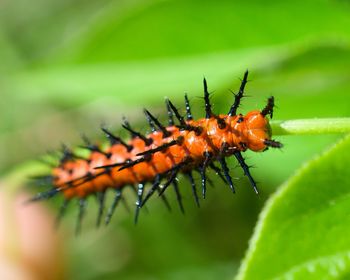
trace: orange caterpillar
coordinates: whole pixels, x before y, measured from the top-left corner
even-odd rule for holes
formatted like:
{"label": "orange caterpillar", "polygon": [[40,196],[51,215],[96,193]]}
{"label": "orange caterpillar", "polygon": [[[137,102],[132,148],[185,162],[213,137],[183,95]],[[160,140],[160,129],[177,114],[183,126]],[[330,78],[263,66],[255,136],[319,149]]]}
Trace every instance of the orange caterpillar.
{"label": "orange caterpillar", "polygon": [[[99,202],[99,212],[97,221],[99,225],[103,214],[106,189],[114,189],[115,197],[104,221],[108,224],[118,203],[122,198],[122,190],[127,186],[137,186],[137,194],[135,223],[140,209],[156,190],[164,201],[168,205],[163,193],[170,185],[174,186],[178,202],[183,212],[183,207],[176,177],[181,173],[189,179],[195,200],[199,207],[199,200],[194,179],[192,175],[193,169],[201,174],[202,195],[205,199],[206,191],[206,168],[212,168],[235,193],[234,187],[225,158],[234,155],[248,178],[255,192],[258,193],[257,186],[241,153],[249,149],[256,152],[265,151],[268,147],[279,148],[283,145],[271,139],[271,132],[267,116],[273,117],[274,98],[270,97],[266,105],[261,111],[255,110],[248,113],[244,116],[236,113],[243,95],[248,76],[248,70],[244,75],[240,88],[228,113],[216,115],[212,112],[206,80],[204,80],[205,117],[198,120],[193,120],[187,95],[185,95],[186,119],[183,118],[176,108],[170,101],[166,100],[168,116],[168,126],[163,126],[148,110],[144,111],[152,132],[145,136],[131,128],[128,122],[124,120],[123,127],[131,133],[131,138],[127,143],[104,128],[102,129],[110,141],[110,145],[105,151],[86,140],[87,147],[91,152],[87,158],[82,158],[77,156],[65,147],[63,156],[58,166],[53,168],[52,174],[48,177],[52,186],[51,190],[37,194],[32,201],[49,198],[61,192],[64,197],[64,202],[58,216],[62,217],[69,201],[78,198],[80,207],[77,226],[78,232],[85,210],[87,196],[96,195]],[[152,184],[144,196],[145,187],[148,182]],[[220,165],[221,169],[215,165],[216,160]],[[178,124],[173,121],[176,116]]]}

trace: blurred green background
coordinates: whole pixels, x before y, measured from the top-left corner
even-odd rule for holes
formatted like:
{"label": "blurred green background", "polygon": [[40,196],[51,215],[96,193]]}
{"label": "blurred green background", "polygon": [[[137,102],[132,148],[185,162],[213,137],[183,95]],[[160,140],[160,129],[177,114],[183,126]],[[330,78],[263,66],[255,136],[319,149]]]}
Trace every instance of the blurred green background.
{"label": "blurred green background", "polygon": [[[277,103],[275,119],[285,119],[350,116],[350,2],[345,0],[275,1],[224,1],[80,0],[76,1],[60,0],[3,0],[0,4],[0,155],[0,175],[5,176],[24,162],[38,158],[48,151],[56,150],[63,142],[72,146],[79,145],[81,132],[93,139],[104,140],[99,125],[104,122],[114,131],[119,131],[122,115],[127,116],[135,126],[147,133],[141,108],[146,107],[163,119],[164,113],[164,97],[168,95],[181,109],[184,91],[189,93],[195,116],[203,116],[202,87],[203,76],[207,77],[215,112],[225,113],[234,98],[228,89],[236,90],[246,68],[251,72],[247,90],[248,98],[243,100],[242,112],[263,107],[268,96],[274,95]],[[152,199],[147,211],[142,211],[139,224],[134,226],[131,214],[120,206],[110,227],[96,230],[94,224],[97,212],[95,202],[91,197],[82,235],[75,239],[73,232],[77,211],[72,206],[60,230],[65,240],[64,253],[67,279],[232,279],[245,252],[259,212],[270,194],[304,162],[341,136],[277,136],[285,145],[285,149],[258,154],[247,152],[248,163],[256,167],[252,171],[259,183],[261,195],[256,197],[234,160],[230,160],[231,174],[237,178],[237,195],[231,195],[229,189],[211,174],[215,187],[208,190],[208,198],[201,202],[201,209],[196,208],[187,183],[184,179],[180,179],[186,210],[185,216],[179,213],[174,194],[168,191],[173,210],[169,214],[158,199]],[[126,191],[130,206],[135,199],[132,192]],[[56,209],[60,202],[57,198],[54,203],[48,203],[48,208]]]}

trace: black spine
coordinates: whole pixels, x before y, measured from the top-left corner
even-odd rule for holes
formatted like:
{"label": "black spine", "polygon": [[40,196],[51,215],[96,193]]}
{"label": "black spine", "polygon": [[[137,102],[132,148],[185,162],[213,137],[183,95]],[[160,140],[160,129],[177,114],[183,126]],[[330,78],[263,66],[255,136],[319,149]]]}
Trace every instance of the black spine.
{"label": "black spine", "polygon": [[222,169],[223,172],[227,182],[228,182],[229,185],[233,193],[235,193],[235,190],[234,185],[232,181],[232,179],[229,173],[229,169],[228,169],[226,161],[224,157],[221,157],[218,159],[221,165]]}
{"label": "black spine", "polygon": [[274,101],[274,97],[272,96],[268,98],[267,103],[267,104],[261,112],[261,114],[265,117],[266,115],[270,115],[270,118],[274,117],[273,116]]}
{"label": "black spine", "polygon": [[82,225],[82,222],[85,215],[87,205],[86,200],[85,198],[81,198],[79,201],[79,210],[77,220],[75,234],[78,235],[80,234]]}
{"label": "black spine", "polygon": [[122,145],[129,151],[131,151],[133,147],[129,145],[128,145],[120,138],[112,134],[110,131],[103,127],[101,127],[101,129],[105,134],[106,136],[109,140],[111,145],[117,144],[121,144]]}
{"label": "black spine", "polygon": [[145,137],[144,135],[134,130],[130,127],[130,125],[123,124],[122,127],[130,132],[132,136],[132,138],[136,138],[137,137],[141,139],[143,142],[144,140],[145,145],[147,146],[152,144],[153,140],[150,138]]}
{"label": "black spine", "polygon": [[258,194],[257,184],[256,183],[251,174],[249,170],[249,166],[246,164],[244,159],[240,152],[235,152],[234,154],[236,158],[243,170],[245,175],[247,176],[256,194]]}
{"label": "black spine", "polygon": [[99,227],[101,223],[101,222],[105,207],[105,201],[106,191],[102,191],[102,192],[97,193],[98,209],[98,214],[96,222],[96,226]]}
{"label": "black spine", "polygon": [[164,139],[165,137],[169,137],[171,134],[170,132],[166,130],[166,127],[161,124],[157,118],[152,115],[149,111],[145,109],[144,111],[147,117],[150,121],[156,125],[163,134]]}
{"label": "black spine", "polygon": [[183,215],[185,212],[184,207],[182,202],[182,198],[176,178],[172,181],[172,182],[176,196],[177,201],[180,209]]}
{"label": "black spine", "polygon": [[65,198],[61,206],[60,207],[60,208],[56,217],[55,223],[55,227],[57,230],[59,226],[63,217],[64,217],[65,213],[70,201],[72,200],[66,199]]}
{"label": "black spine", "polygon": [[136,208],[135,212],[134,223],[137,224],[140,210],[141,208],[143,195],[144,191],[144,187],[145,187],[144,183],[139,183],[138,186],[137,195]]}
{"label": "black spine", "polygon": [[114,213],[115,209],[117,206],[119,202],[122,198],[122,193],[120,189],[115,189],[115,195],[112,204],[109,209],[105,219],[105,224],[107,225],[109,224]]}
{"label": "black spine", "polygon": [[184,99],[185,99],[185,103],[186,111],[187,120],[193,120],[193,116],[191,112],[191,109],[189,101],[187,94],[185,94]]}
{"label": "black spine", "polygon": [[174,124],[173,112],[172,111],[170,107],[169,100],[167,99],[165,100],[166,104],[167,111],[168,117],[168,124],[169,126],[173,126]]}
{"label": "black spine", "polygon": [[190,182],[192,190],[193,195],[197,206],[200,207],[199,199],[196,186],[192,173],[193,172],[189,172],[186,174]]}
{"label": "black spine", "polygon": [[199,169],[201,175],[202,189],[202,194],[204,200],[206,196],[206,184],[207,180],[206,173],[206,169],[211,159],[211,154],[209,152],[205,152],[204,155],[204,160],[202,164]]}
{"label": "black spine", "polygon": [[205,109],[205,114],[206,112],[205,118],[209,119],[210,118],[211,118],[213,114],[212,113],[210,101],[208,89],[207,82],[205,78],[203,79],[204,93]]}
{"label": "black spine", "polygon": [[233,116],[237,114],[237,110],[240,104],[241,99],[244,97],[244,91],[246,84],[248,80],[248,70],[245,71],[244,76],[241,82],[240,88],[238,93],[236,94],[235,95],[235,99],[233,104],[230,109],[228,113],[229,116]]}

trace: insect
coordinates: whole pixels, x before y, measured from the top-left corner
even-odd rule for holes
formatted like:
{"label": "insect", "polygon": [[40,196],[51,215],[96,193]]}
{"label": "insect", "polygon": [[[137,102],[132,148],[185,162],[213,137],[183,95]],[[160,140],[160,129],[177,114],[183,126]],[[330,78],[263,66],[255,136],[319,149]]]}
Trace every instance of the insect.
{"label": "insect", "polygon": [[86,144],[85,148],[89,150],[89,154],[86,158],[78,156],[65,146],[58,165],[53,168],[51,174],[41,178],[49,181],[51,188],[34,196],[31,201],[47,199],[62,193],[64,200],[58,215],[58,221],[63,216],[69,202],[75,199],[79,201],[79,211],[76,230],[79,231],[85,211],[87,197],[96,196],[98,201],[99,207],[96,225],[100,224],[104,213],[106,192],[110,189],[114,191],[114,199],[105,217],[105,224],[109,223],[116,207],[123,198],[122,193],[126,186],[133,186],[137,194],[135,222],[137,222],[140,210],[156,192],[162,198],[165,204],[170,207],[163,193],[171,186],[174,188],[180,209],[184,212],[177,176],[181,174],[189,179],[195,202],[199,207],[199,196],[192,172],[196,171],[200,174],[202,198],[206,196],[207,179],[206,172],[208,168],[214,170],[231,189],[235,193],[235,188],[225,158],[234,156],[243,170],[255,192],[258,193],[257,185],[242,155],[247,149],[257,152],[265,151],[269,148],[282,148],[282,143],[271,139],[271,133],[268,117],[273,118],[274,97],[269,97],[266,106],[261,110],[254,110],[244,115],[237,113],[248,79],[248,71],[246,71],[242,80],[238,93],[234,94],[234,101],[227,114],[214,114],[211,107],[207,83],[204,78],[204,94],[205,116],[197,120],[193,118],[189,101],[185,94],[186,117],[183,117],[171,101],[166,98],[166,105],[168,117],[168,125],[164,125],[145,108],[144,112],[151,130],[150,134],[145,135],[134,130],[125,118],[122,125],[130,134],[132,138],[126,142],[102,126],[102,130],[109,140],[110,145],[105,149],[93,144],[89,140],[85,139]]}

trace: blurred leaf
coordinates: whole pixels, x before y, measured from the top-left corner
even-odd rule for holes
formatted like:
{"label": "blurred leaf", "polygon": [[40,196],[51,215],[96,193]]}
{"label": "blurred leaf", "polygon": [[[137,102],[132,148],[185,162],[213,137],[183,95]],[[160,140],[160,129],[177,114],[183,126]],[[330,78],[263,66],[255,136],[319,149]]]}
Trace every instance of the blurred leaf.
{"label": "blurred leaf", "polygon": [[[32,99],[39,99],[44,97],[48,99],[54,98],[56,101],[63,100],[72,104],[80,103],[99,98],[108,98],[115,99],[125,104],[131,103],[143,96],[142,101],[154,102],[168,94],[183,96],[183,91],[197,92],[202,86],[202,80],[204,75],[210,80],[210,84],[226,84],[233,79],[237,81],[249,65],[256,65],[254,69],[261,69],[265,67],[270,67],[289,56],[291,52],[299,51],[297,45],[295,49],[291,48],[276,47],[270,48],[258,48],[246,50],[200,55],[182,58],[118,63],[103,63],[84,65],[69,65],[58,67],[43,67],[37,70],[31,70],[19,73],[10,80],[14,91],[23,97],[28,96]],[[236,63],[227,63],[232,60]]]}
{"label": "blurred leaf", "polygon": [[237,279],[339,279],[350,271],[350,241],[348,237],[350,233],[350,188],[350,179],[348,175],[348,165],[350,161],[350,136],[348,136],[323,155],[309,162],[294,176],[287,181],[269,201],[262,213],[254,235],[250,243],[248,253],[242,265]]}
{"label": "blurred leaf", "polygon": [[1,1],[0,14],[0,22],[2,29],[6,35],[6,39],[12,43],[17,53],[21,58],[24,65],[38,64],[48,56],[58,51],[69,43],[82,33],[86,32],[92,24],[94,24],[101,12],[109,8],[111,0],[100,1],[96,0],[79,0],[75,1],[63,0],[59,1],[53,0],[39,0],[31,1],[29,6],[27,0],[6,0]]}
{"label": "blurred leaf", "polygon": [[121,17],[117,16],[119,9],[118,2],[102,16],[95,26],[78,38],[69,48],[61,50],[56,59],[57,63],[92,63],[128,60],[141,60],[162,57],[182,57],[197,54],[201,54],[258,47],[274,46],[287,43],[306,42],[319,39],[328,40],[335,38],[348,41],[350,37],[348,30],[350,25],[349,6],[341,1],[263,1],[203,1],[199,0],[185,1],[146,1],[146,5],[140,5],[135,9],[130,9]]}
{"label": "blurred leaf", "polygon": [[[21,66],[21,62],[17,52],[14,45],[11,43],[5,35],[2,29],[0,27],[0,51],[1,49],[0,56],[1,63],[0,68],[0,73],[3,74],[10,72],[13,69],[15,69]],[[0,83],[1,82],[5,79],[2,75],[0,79]]]}

